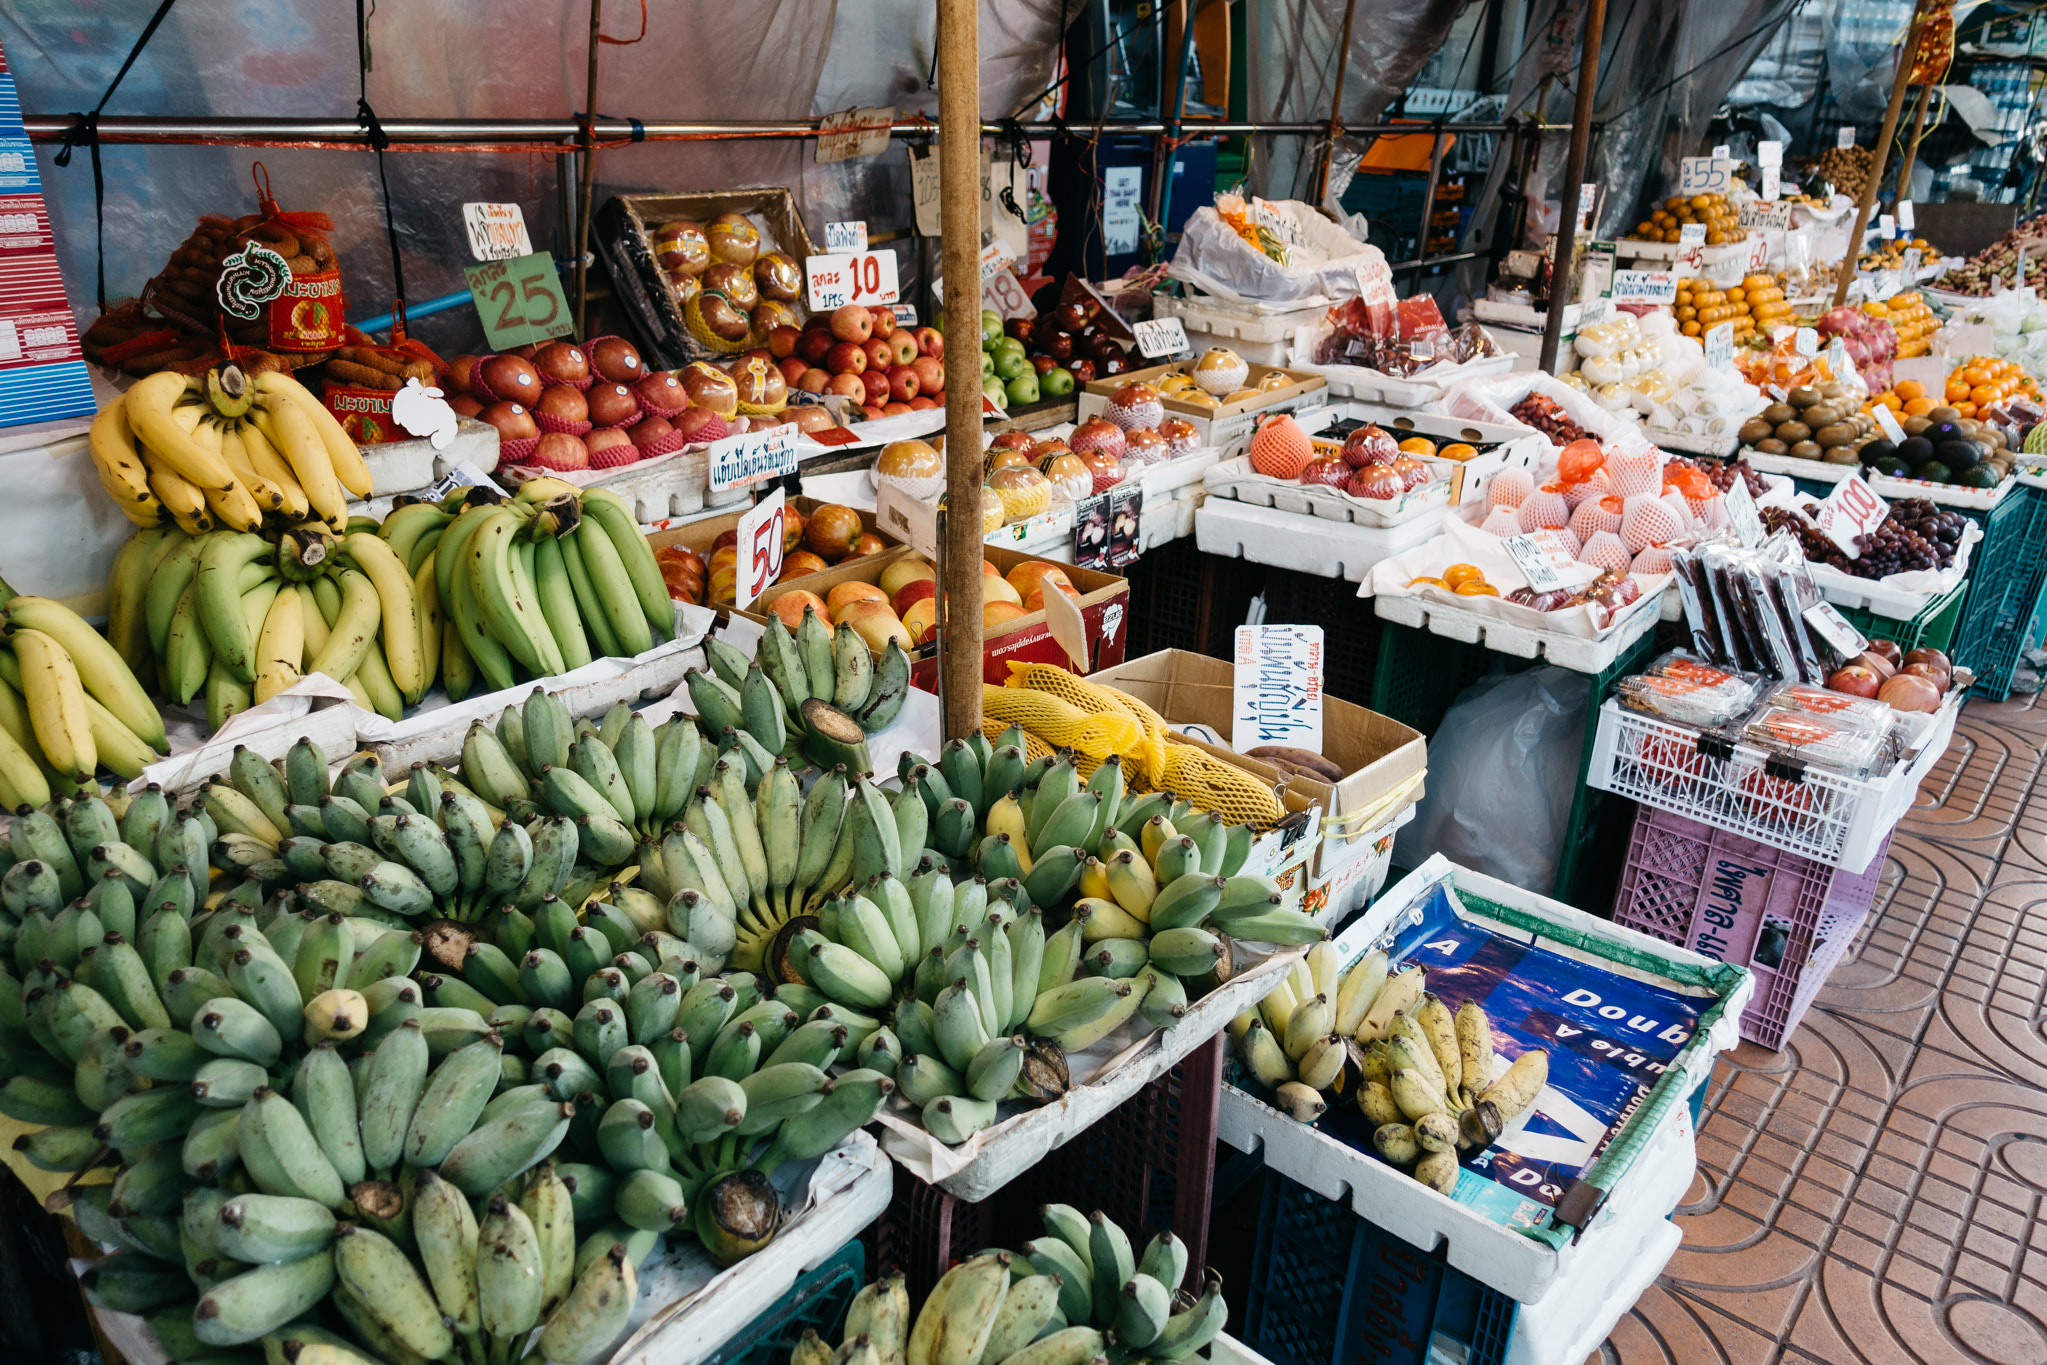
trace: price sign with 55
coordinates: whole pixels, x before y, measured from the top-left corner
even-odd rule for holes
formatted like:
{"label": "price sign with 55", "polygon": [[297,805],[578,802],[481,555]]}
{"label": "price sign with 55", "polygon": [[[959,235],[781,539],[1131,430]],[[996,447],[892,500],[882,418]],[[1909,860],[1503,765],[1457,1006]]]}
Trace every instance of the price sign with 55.
{"label": "price sign with 55", "polygon": [[1729,187],[1732,165],[1731,160],[1724,156],[1682,158],[1680,192],[1686,195],[1723,192]]}
{"label": "price sign with 55", "polygon": [[831,310],[848,304],[878,305],[895,303],[900,298],[896,258],[893,250],[816,256],[807,257],[806,266],[809,304],[813,311]]}

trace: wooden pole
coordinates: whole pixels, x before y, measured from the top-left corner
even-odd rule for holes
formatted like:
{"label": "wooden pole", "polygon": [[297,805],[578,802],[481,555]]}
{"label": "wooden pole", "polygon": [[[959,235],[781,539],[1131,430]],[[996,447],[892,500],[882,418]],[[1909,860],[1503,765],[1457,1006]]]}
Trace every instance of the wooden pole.
{"label": "wooden pole", "polygon": [[1554,243],[1551,283],[1538,368],[1554,374],[1566,304],[1577,283],[1570,276],[1578,228],[1578,203],[1588,155],[1606,7],[1605,0],[1590,0],[1581,47],[1581,57],[1564,182],[1561,190],[1559,224]]}
{"label": "wooden pole", "polygon": [[583,145],[577,229],[576,297],[575,336],[584,338],[589,286],[590,234],[597,155],[595,131],[598,94],[598,73],[602,0],[591,0]]}
{"label": "wooden pole", "polygon": [[939,0],[940,194],[945,323],[950,363],[946,391],[946,514],[942,531],[941,598],[946,607],[941,657],[944,736],[948,739],[965,738],[981,727],[983,552],[981,501],[983,481],[983,396],[978,380],[981,327],[978,0]]}
{"label": "wooden pole", "polygon": [[1880,135],[1874,148],[1871,165],[1861,192],[1843,260],[1837,272],[1837,281],[1832,307],[1840,307],[1845,303],[1850,285],[1855,276],[1863,238],[1885,169],[1891,143],[1897,130],[1919,37],[1928,17],[1925,8],[1915,8],[1913,19],[1903,44],[1898,50],[1898,66]]}
{"label": "wooden pole", "polygon": [[1895,200],[1907,200],[1912,198],[1910,180],[1929,110],[1934,83],[1930,81],[1922,87],[1915,113],[1913,123],[1899,171],[1895,196]]}
{"label": "wooden pole", "polygon": [[1319,208],[1326,192],[1334,150],[1334,145],[1341,123],[1341,103],[1350,52],[1356,0],[1348,0],[1337,56],[1337,69],[1325,144],[1317,176],[1313,203]]}

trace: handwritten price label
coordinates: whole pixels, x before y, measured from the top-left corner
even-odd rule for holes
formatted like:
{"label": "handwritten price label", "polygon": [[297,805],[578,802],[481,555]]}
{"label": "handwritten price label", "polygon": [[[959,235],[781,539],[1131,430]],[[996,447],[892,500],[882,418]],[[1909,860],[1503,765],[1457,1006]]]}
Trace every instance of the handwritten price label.
{"label": "handwritten price label", "polygon": [[826,311],[849,304],[878,305],[895,303],[900,297],[896,258],[893,251],[821,255],[807,258],[806,269],[809,303],[812,311]]}
{"label": "handwritten price label", "polygon": [[1732,367],[1733,334],[1734,323],[1725,321],[1708,330],[1704,339],[1705,362],[1708,367],[1725,369]]}
{"label": "handwritten price label", "polygon": [[1870,533],[1883,522],[1890,507],[1859,475],[1851,475],[1835,487],[1834,491],[1820,504],[1815,521],[1816,526],[1851,559],[1859,558],[1860,550],[1855,538]]}
{"label": "handwritten price label", "polygon": [[1832,603],[1820,602],[1806,609],[1803,616],[1807,624],[1843,658],[1852,658],[1867,650],[1869,642],[1838,610]]}
{"label": "handwritten price label", "polygon": [[1504,546],[1533,589],[1538,592],[1573,589],[1584,586],[1597,576],[1597,569],[1577,560],[1574,554],[1553,531],[1545,530],[1504,539]]}
{"label": "handwritten price label", "polygon": [[825,244],[827,251],[838,253],[855,253],[866,252],[868,245],[867,225],[863,219],[826,223]]}
{"label": "handwritten price label", "polygon": [[1732,161],[1725,156],[1714,156],[1686,158],[1681,161],[1681,193],[1686,195],[1725,192],[1731,179]]}
{"label": "handwritten price label", "polygon": [[736,528],[739,557],[735,579],[735,606],[744,609],[780,577],[785,547],[785,492],[779,485],[741,518]]}
{"label": "handwritten price label", "polygon": [[1909,200],[1901,200],[1896,203],[1894,211],[1897,225],[1901,230],[1908,232],[1914,231],[1916,226],[1914,203]]}
{"label": "handwritten price label", "polygon": [[533,248],[519,204],[511,203],[466,202],[462,208],[472,254],[479,261],[503,260],[532,254]]}
{"label": "handwritten price label", "polygon": [[1753,547],[1760,545],[1765,537],[1765,531],[1757,508],[1743,478],[1736,478],[1724,496],[1724,505],[1730,524],[1742,546]]}
{"label": "handwritten price label", "polygon": [[1681,230],[1679,249],[1673,263],[1679,271],[1699,272],[1703,267],[1706,238],[1706,227],[1700,223],[1688,223]]}
{"label": "handwritten price label", "polygon": [[1674,303],[1676,291],[1676,275],[1669,271],[1618,270],[1612,276],[1611,301],[1616,304]]}
{"label": "handwritten price label", "polygon": [[1737,215],[1738,227],[1745,230],[1788,230],[1790,226],[1791,204],[1754,204],[1739,209]]}
{"label": "handwritten price label", "polygon": [[1139,351],[1146,359],[1154,359],[1189,350],[1189,343],[1182,321],[1176,317],[1138,321],[1132,326]]}
{"label": "handwritten price label", "polygon": [[553,262],[546,253],[534,253],[503,261],[493,261],[465,268],[465,275],[491,350],[502,351],[572,333],[573,320]]}
{"label": "handwritten price label", "polygon": [[780,425],[766,430],[725,437],[711,444],[708,455],[710,488],[717,491],[746,486],[793,472],[797,467],[797,431],[793,425]]}

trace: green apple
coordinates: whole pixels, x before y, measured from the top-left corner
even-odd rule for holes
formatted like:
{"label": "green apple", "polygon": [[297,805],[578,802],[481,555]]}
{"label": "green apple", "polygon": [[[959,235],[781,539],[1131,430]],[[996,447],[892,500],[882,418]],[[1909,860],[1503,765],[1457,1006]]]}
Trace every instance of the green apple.
{"label": "green apple", "polygon": [[991,352],[984,350],[981,354],[981,376],[984,381],[995,376],[995,358]]}
{"label": "green apple", "polygon": [[981,311],[981,326],[984,342],[996,340],[1004,335],[1004,320],[1001,314],[993,310],[985,309]]}
{"label": "green apple", "polygon": [[1037,402],[1040,398],[1040,387],[1039,378],[1033,369],[1027,367],[1024,372],[1008,380],[1007,391],[1010,404],[1025,405]]}
{"label": "green apple", "polygon": [[1035,378],[1035,372],[1020,344],[1014,344],[1009,348],[998,347],[991,352],[996,376],[1005,381],[1016,380],[1020,375],[1030,374]]}
{"label": "green apple", "polygon": [[1072,393],[1075,388],[1075,379],[1071,371],[1061,366],[1054,366],[1039,377],[1039,387],[1043,396],[1050,398],[1063,397]]}
{"label": "green apple", "polygon": [[982,392],[999,409],[1006,411],[1009,404],[1009,395],[1002,381],[997,378],[989,377],[983,379]]}

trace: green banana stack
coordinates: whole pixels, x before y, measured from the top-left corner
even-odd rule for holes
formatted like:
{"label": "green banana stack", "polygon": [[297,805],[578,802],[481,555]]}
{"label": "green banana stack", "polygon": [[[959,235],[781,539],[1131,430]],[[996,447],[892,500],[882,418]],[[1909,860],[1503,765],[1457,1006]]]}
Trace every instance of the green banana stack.
{"label": "green banana stack", "polygon": [[108,653],[178,706],[203,696],[211,727],[318,671],[347,684],[362,706],[396,720],[439,682],[453,699],[571,670],[598,657],[641,654],[672,633],[673,609],[652,553],[628,505],[614,494],[545,477],[527,482],[508,501],[492,489],[461,487],[440,501],[401,504],[384,519],[350,516],[337,536],[321,521],[257,530],[183,530],[171,524],[138,529],[118,552],[109,576]]}
{"label": "green banana stack", "polygon": [[1282,983],[1228,1026],[1234,1049],[1245,1071],[1272,1094],[1275,1105],[1298,1121],[1311,1124],[1327,1110],[1326,1094],[1350,1090],[1361,1113],[1374,1126],[1374,1146],[1381,1156],[1447,1196],[1455,1190],[1460,1153],[1486,1148],[1533,1101],[1547,1079],[1547,1053],[1532,1048],[1499,1072],[1491,1024],[1482,1006],[1468,999],[1455,1012],[1427,989],[1423,967],[1393,968],[1384,950],[1372,949],[1345,967],[1334,943],[1314,945]]}
{"label": "green banana stack", "polygon": [[[812,917],[771,901],[781,920],[768,940],[765,971],[804,982],[821,1000],[879,1021],[868,1064],[889,1070],[933,1137],[956,1145],[993,1124],[1005,1099],[1045,1102],[1066,1093],[1066,1053],[1093,1046],[1126,1023],[1170,1028],[1194,999],[1233,975],[1235,940],[1295,946],[1325,937],[1310,915],[1282,906],[1282,891],[1270,878],[1241,874],[1252,836],[1161,792],[1127,798],[1118,761],[1102,763],[1083,786],[1068,754],[1024,763],[1022,731],[1013,729],[991,743],[982,735],[948,744],[936,765],[904,756],[894,797],[859,783],[847,871],[798,888],[827,891]],[[829,833],[829,822],[802,821],[799,860]]]}
{"label": "green banana stack", "polygon": [[1170,1230],[1153,1238],[1138,1258],[1126,1233],[1099,1211],[1090,1216],[1069,1205],[1049,1204],[1041,1211],[1047,1235],[1027,1243],[1020,1252],[992,1251],[973,1256],[945,1273],[912,1319],[902,1275],[872,1282],[861,1290],[850,1306],[841,1343],[835,1350],[811,1331],[804,1334],[790,1355],[790,1365],[946,1365],[1088,1365],[1101,1359],[1181,1361],[1204,1349],[1220,1334],[1228,1315],[1219,1277],[1208,1270],[1198,1296],[1179,1290],[1188,1270],[1189,1250]]}

